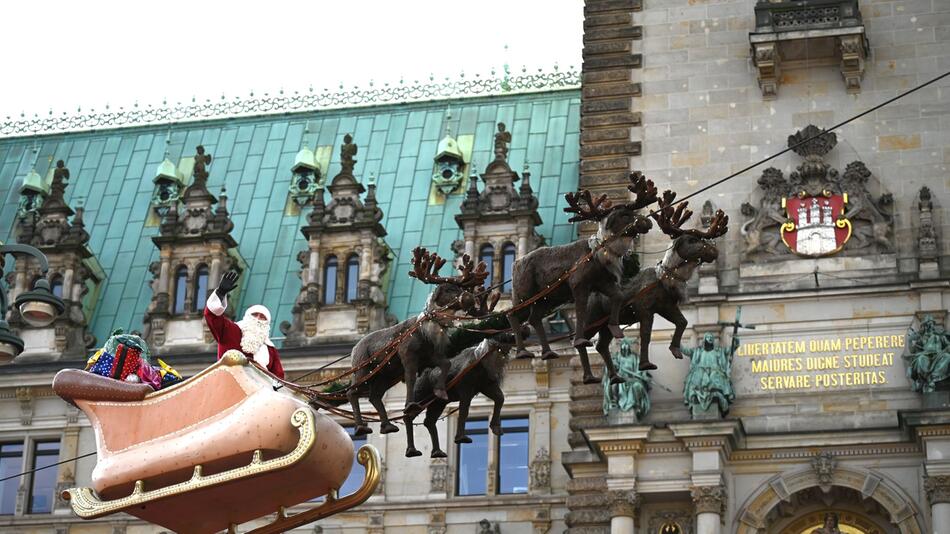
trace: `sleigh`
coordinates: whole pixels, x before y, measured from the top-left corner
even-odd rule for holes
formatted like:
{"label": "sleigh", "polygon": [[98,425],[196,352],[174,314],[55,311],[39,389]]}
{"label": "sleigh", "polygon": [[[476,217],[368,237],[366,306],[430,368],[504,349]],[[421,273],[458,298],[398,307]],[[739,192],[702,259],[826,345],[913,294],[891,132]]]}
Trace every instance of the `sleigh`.
{"label": "sleigh", "polygon": [[[356,506],[368,499],[379,482],[379,456],[372,446],[362,446],[356,458],[367,470],[361,487],[351,495],[340,497],[336,493],[349,474],[353,459],[352,441],[343,428],[326,415],[313,411],[304,398],[283,388],[275,392],[272,377],[236,351],[228,351],[218,362],[183,383],[155,392],[145,385],[122,382],[77,370],[63,370],[54,378],[53,389],[60,397],[84,410],[95,432],[98,454],[90,488],[73,488],[62,492],[77,515],[88,520],[122,511],[179,533],[237,532],[236,525],[277,512],[271,524],[250,531],[254,534],[282,532]],[[286,512],[290,507],[324,495],[325,501],[306,511],[289,516]]]}

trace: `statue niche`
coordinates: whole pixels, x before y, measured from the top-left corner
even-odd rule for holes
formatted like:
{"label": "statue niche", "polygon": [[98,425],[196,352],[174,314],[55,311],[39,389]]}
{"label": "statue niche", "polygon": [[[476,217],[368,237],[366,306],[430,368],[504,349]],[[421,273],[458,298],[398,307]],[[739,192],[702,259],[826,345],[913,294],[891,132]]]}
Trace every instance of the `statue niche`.
{"label": "statue niche", "polygon": [[872,255],[894,253],[893,221],[893,198],[889,192],[876,196],[870,190],[872,173],[862,161],[852,161],[841,173],[824,160],[837,144],[837,136],[832,132],[813,139],[821,131],[817,126],[810,125],[788,137],[788,144],[803,160],[786,179],[781,170],[771,167],[764,170],[758,180],[760,192],[757,201],[744,203],[740,209],[746,220],[740,229],[745,242],[742,255],[743,262],[771,261],[788,259],[790,254],[806,257],[822,257],[840,253],[844,255]]}

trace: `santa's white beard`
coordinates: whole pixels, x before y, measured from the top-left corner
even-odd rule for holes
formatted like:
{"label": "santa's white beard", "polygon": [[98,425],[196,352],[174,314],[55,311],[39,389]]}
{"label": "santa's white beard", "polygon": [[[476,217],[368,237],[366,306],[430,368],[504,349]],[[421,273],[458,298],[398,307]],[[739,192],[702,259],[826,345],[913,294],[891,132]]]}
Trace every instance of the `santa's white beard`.
{"label": "santa's white beard", "polygon": [[262,321],[255,319],[246,319],[239,324],[242,332],[241,343],[241,350],[247,354],[254,356],[268,338],[269,332],[269,321]]}

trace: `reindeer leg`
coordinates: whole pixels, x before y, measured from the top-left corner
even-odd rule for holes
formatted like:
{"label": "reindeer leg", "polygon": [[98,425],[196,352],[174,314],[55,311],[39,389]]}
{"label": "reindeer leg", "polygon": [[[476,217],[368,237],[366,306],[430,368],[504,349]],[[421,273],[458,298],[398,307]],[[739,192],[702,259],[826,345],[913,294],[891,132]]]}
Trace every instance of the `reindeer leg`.
{"label": "reindeer leg", "polygon": [[355,426],[353,436],[356,437],[361,437],[366,435],[372,433],[372,429],[364,423],[359,404],[359,394],[356,387],[354,387],[347,391],[347,396],[353,412]]}
{"label": "reindeer leg", "polygon": [[449,373],[450,365],[449,358],[441,357],[438,363],[441,372],[437,379],[437,382],[434,389],[434,395],[438,398],[444,401],[448,401],[448,397],[446,387],[447,378]]}
{"label": "reindeer leg", "polygon": [[489,425],[489,427],[494,434],[499,436],[504,434],[501,424],[501,413],[505,398],[504,394],[498,383],[492,383],[485,386],[481,393],[493,401],[493,410]]}
{"label": "reindeer leg", "polygon": [[681,351],[681,340],[687,326],[688,322],[679,309],[674,305],[665,307],[659,311],[660,315],[674,324],[675,330],[671,340],[670,350],[675,359],[683,359],[683,354]]}
{"label": "reindeer leg", "polygon": [[399,356],[403,364],[404,370],[404,381],[406,385],[406,392],[405,411],[417,414],[422,411],[422,407],[414,400],[414,391],[417,375],[417,361],[405,349],[399,348]]}
{"label": "reindeer leg", "polygon": [[600,291],[609,298],[610,304],[610,313],[607,327],[610,333],[614,338],[621,339],[624,337],[623,331],[619,325],[621,312],[624,306],[625,297],[619,286],[610,282],[609,284],[603,284]]}
{"label": "reindeer leg", "polygon": [[593,384],[598,383],[602,380],[592,374],[587,348],[583,346],[576,347],[582,366],[583,372],[583,384]]}
{"label": "reindeer leg", "polygon": [[374,383],[371,385],[371,389],[369,399],[371,403],[377,411],[380,417],[380,432],[383,434],[398,432],[398,428],[394,424],[390,422],[383,400],[382,400],[386,390]]}
{"label": "reindeer leg", "polygon": [[406,457],[417,457],[423,454],[415,448],[414,441],[414,429],[413,424],[416,414],[405,412],[403,417],[403,421],[406,428],[407,447],[405,454]]}
{"label": "reindeer leg", "polygon": [[580,287],[572,287],[575,305],[576,321],[573,345],[576,348],[583,346],[586,347],[593,345],[588,338],[584,337],[587,329],[587,312],[589,289]]}
{"label": "reindeer leg", "polygon": [[612,356],[610,352],[611,337],[607,335],[608,333],[606,328],[601,328],[596,346],[596,349],[602,357],[607,375],[610,379],[610,384],[617,384],[626,383],[625,379],[618,375],[612,361]]}
{"label": "reindeer leg", "polygon": [[653,315],[652,311],[646,311],[640,315],[640,354],[639,371],[656,370],[657,366],[649,361],[649,346],[652,332],[653,320]]}
{"label": "reindeer leg", "polygon": [[472,396],[465,394],[460,396],[456,433],[454,441],[458,444],[467,443],[472,443],[472,439],[465,434],[465,426],[467,419]]}
{"label": "reindeer leg", "polygon": [[525,346],[521,331],[522,329],[522,322],[516,318],[517,311],[508,314],[509,323],[515,337],[516,349],[516,359],[524,359],[533,358],[533,354],[525,348]]}
{"label": "reindeer leg", "polygon": [[533,306],[529,319],[529,322],[537,334],[542,348],[542,359],[546,360],[551,359],[555,359],[559,357],[559,355],[551,349],[547,339],[542,320],[543,318],[543,313],[539,306]]}
{"label": "reindeer leg", "polygon": [[431,403],[427,409],[426,416],[424,420],[424,425],[429,432],[432,449],[430,456],[432,458],[446,458],[447,454],[441,449],[437,426],[438,419],[447,404],[442,401],[438,400]]}

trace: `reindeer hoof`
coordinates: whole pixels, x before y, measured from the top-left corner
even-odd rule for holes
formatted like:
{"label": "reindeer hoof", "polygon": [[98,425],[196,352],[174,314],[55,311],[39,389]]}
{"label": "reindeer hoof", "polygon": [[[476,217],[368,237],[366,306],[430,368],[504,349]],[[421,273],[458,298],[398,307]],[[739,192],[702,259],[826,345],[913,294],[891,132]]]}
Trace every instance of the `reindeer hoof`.
{"label": "reindeer hoof", "polygon": [[438,449],[431,451],[430,457],[433,458],[447,458],[447,453],[439,449]]}
{"label": "reindeer hoof", "polygon": [[593,346],[592,342],[588,339],[580,337],[575,337],[572,345],[576,348]]}
{"label": "reindeer hoof", "polygon": [[648,361],[644,361],[646,362],[640,362],[639,366],[639,370],[642,371],[656,370],[658,366]]}
{"label": "reindeer hoof", "polygon": [[457,444],[465,444],[472,443],[472,439],[466,435],[461,435],[463,436],[457,436],[454,441]]}
{"label": "reindeer hoof", "polygon": [[684,356],[679,347],[671,346],[670,345],[670,350],[675,359],[683,359]]}
{"label": "reindeer hoof", "polygon": [[444,400],[449,400],[446,391],[443,389],[435,389],[434,391],[434,395],[438,398]]}
{"label": "reindeer hoof", "polygon": [[621,329],[619,325],[615,324],[609,324],[608,329],[613,337],[621,340],[624,336],[623,330]]}
{"label": "reindeer hoof", "polygon": [[361,437],[369,434],[373,432],[371,428],[366,425],[359,425],[354,428],[353,437]]}
{"label": "reindeer hoof", "polygon": [[388,422],[381,425],[380,433],[384,434],[398,432],[398,426]]}
{"label": "reindeer hoof", "polygon": [[407,457],[417,457],[422,455],[422,452],[417,450],[417,449],[410,447],[411,448],[407,448],[405,455]]}
{"label": "reindeer hoof", "polygon": [[[616,375],[611,376],[610,381],[611,384],[617,385],[626,383],[626,379],[623,378],[618,375],[614,374]],[[655,368],[655,366],[652,367]]]}
{"label": "reindeer hoof", "polygon": [[497,436],[499,436],[504,435],[504,431],[500,425],[491,425],[490,428],[493,434]]}
{"label": "reindeer hoof", "polygon": [[585,374],[583,377],[583,384],[593,384],[600,383],[602,379],[591,374]]}
{"label": "reindeer hoof", "polygon": [[527,350],[523,349],[519,351],[518,351],[516,355],[516,359],[531,359],[534,357],[532,353]]}
{"label": "reindeer hoof", "polygon": [[559,354],[551,350],[547,350],[549,351],[544,352],[542,356],[542,360],[546,360],[555,359],[559,358]]}

